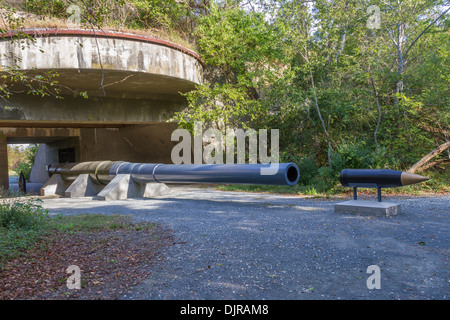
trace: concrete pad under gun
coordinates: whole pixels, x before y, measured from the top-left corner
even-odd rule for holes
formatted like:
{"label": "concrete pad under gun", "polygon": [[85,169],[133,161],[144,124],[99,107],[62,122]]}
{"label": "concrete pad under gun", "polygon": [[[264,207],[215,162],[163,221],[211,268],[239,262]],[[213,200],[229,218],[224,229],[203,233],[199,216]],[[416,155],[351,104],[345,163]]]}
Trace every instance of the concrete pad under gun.
{"label": "concrete pad under gun", "polygon": [[344,202],[338,203],[334,205],[334,211],[337,213],[350,213],[363,215],[382,216],[391,216],[399,214],[401,210],[400,204],[388,202],[369,201],[361,200],[350,200]]}

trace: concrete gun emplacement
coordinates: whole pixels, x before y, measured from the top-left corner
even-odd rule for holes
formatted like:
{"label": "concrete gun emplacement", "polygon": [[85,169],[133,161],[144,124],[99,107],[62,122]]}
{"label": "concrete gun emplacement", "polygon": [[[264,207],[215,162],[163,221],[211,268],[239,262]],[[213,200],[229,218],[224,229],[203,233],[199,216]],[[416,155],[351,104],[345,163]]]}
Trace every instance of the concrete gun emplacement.
{"label": "concrete gun emplacement", "polygon": [[[246,164],[165,164],[139,163],[134,163],[119,161],[95,161],[77,163],[49,165],[48,172],[51,177],[58,177],[60,184],[70,185],[64,192],[66,196],[84,196],[97,194],[100,200],[106,200],[105,194],[110,194],[112,189],[126,189],[126,195],[112,196],[111,199],[124,199],[130,197],[147,197],[150,192],[144,190],[151,187],[155,190],[157,184],[161,184],[166,188],[165,184],[237,184],[260,185],[276,185],[293,186],[298,183],[300,173],[296,164],[292,163]],[[116,186],[121,183],[121,188]]]}

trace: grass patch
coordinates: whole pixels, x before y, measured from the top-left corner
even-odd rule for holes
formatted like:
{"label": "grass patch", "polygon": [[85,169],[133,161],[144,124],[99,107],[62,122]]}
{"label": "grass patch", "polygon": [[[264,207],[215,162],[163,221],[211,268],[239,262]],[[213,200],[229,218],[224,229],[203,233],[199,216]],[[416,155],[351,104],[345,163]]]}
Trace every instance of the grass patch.
{"label": "grass patch", "polygon": [[317,197],[328,197],[331,195],[335,195],[334,189],[327,189],[319,185],[301,185],[299,184],[295,186],[279,186],[257,185],[220,185],[214,186],[215,189],[225,191],[248,192],[267,193],[271,194],[292,195],[306,196]]}
{"label": "grass patch", "polygon": [[50,217],[47,211],[42,208],[42,201],[38,199],[31,200],[24,198],[18,200],[11,200],[0,205],[0,270],[2,270],[5,263],[13,259],[26,254],[29,249],[35,245],[53,237],[55,233],[60,232],[72,234],[80,232],[97,232],[105,230],[134,230],[138,231],[151,229],[154,225],[150,223],[132,223],[130,216],[118,215],[107,215],[93,214],[66,216],[60,215]]}
{"label": "grass patch", "polygon": [[34,230],[25,230],[18,228],[12,228],[8,229],[0,226],[0,270],[2,270],[5,262],[15,258],[20,255],[27,251],[29,247],[37,242],[41,237],[41,233]]}
{"label": "grass patch", "polygon": [[2,185],[0,188],[0,202],[2,198],[3,199],[12,198],[17,198],[26,196],[26,194],[25,194],[19,190],[14,190],[10,188],[8,189],[4,189],[4,188]]}
{"label": "grass patch", "polygon": [[[71,216],[57,215],[47,224],[45,228],[47,231],[58,230],[68,232],[78,232],[82,231],[89,232],[93,232],[103,230],[108,230],[130,229],[136,227],[131,222],[130,216],[116,215],[87,214],[86,214],[84,215],[75,215]],[[146,224],[149,229],[152,224]]]}
{"label": "grass patch", "polygon": [[[146,29],[142,28],[134,28],[123,25],[114,25],[113,22],[117,22],[117,20],[111,21],[105,21],[105,24],[101,26],[101,30],[125,33],[150,37],[169,41],[191,50],[195,50],[195,44],[186,40],[184,36],[178,32],[162,29],[150,28]],[[75,24],[71,22],[66,18],[60,18],[53,16],[42,16],[29,12],[20,11],[20,10],[15,13],[20,13],[25,19],[20,22],[20,27],[24,29],[91,29],[92,27],[89,23]],[[11,24],[6,20],[0,20],[0,29],[9,30],[11,29]],[[4,12],[12,13],[12,11],[3,8]]]}

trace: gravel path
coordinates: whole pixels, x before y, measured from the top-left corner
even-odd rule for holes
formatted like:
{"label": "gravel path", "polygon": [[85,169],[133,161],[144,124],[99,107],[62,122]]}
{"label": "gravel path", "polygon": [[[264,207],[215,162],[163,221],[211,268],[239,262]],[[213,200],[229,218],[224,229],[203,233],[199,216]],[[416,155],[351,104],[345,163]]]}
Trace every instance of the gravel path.
{"label": "gravel path", "polygon": [[[402,213],[393,217],[375,217],[333,213],[333,206],[337,201],[308,199],[297,197],[249,193],[227,192],[187,187],[175,187],[169,196],[148,199],[101,202],[90,198],[72,199],[44,199],[44,205],[51,213],[77,214],[81,213],[132,214],[136,219],[160,223],[168,226],[174,230],[176,243],[165,251],[163,261],[152,268],[152,276],[121,299],[168,299],[172,300],[197,299],[265,299],[272,300],[295,299],[450,299],[449,257],[450,195],[428,198],[411,197],[394,199],[402,205]],[[381,289],[368,289],[366,282],[371,275],[366,270],[371,265],[377,265],[381,271]]]}

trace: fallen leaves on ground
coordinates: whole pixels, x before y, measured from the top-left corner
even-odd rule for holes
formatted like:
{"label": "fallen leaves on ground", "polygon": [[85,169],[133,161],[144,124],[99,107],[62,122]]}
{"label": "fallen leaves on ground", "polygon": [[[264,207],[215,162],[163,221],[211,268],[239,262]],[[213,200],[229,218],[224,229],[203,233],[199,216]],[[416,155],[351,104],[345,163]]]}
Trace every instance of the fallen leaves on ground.
{"label": "fallen leaves on ground", "polygon": [[[33,247],[29,249],[26,255],[7,262],[0,272],[0,299],[50,299],[55,300],[68,299],[109,300],[118,298],[148,277],[151,265],[161,259],[161,250],[173,243],[171,230],[155,224],[152,228],[136,230],[132,228],[128,229],[91,231],[82,231],[71,233],[56,231],[49,237],[43,239]],[[66,270],[71,264],[79,267],[81,271],[81,289],[67,289],[67,278],[71,276]]]}

